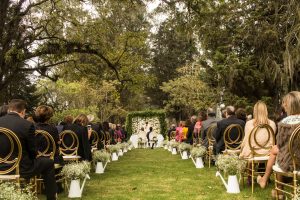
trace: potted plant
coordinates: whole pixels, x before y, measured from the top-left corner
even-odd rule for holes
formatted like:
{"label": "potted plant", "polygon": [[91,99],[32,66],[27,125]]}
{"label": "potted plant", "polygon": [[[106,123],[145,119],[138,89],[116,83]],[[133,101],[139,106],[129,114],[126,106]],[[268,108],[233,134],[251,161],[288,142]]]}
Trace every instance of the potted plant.
{"label": "potted plant", "polygon": [[[71,180],[68,197],[71,198],[79,198],[82,196],[82,192],[86,181],[86,179],[90,179],[89,175],[88,174],[90,171],[90,163],[86,161],[85,161],[77,163],[78,162],[76,162],[65,165],[62,169],[61,173],[67,180]],[[80,188],[80,180],[83,179],[84,179],[82,186]]]}
{"label": "potted plant", "polygon": [[112,155],[112,161],[117,161],[118,159],[118,155],[120,148],[118,145],[110,145],[108,149],[109,149],[109,151]]}
{"label": "potted plant", "polygon": [[177,149],[179,145],[179,143],[175,141],[174,140],[171,144],[172,150],[172,155],[176,155],[177,153]]}
{"label": "potted plant", "polygon": [[175,141],[169,141],[167,145],[168,147],[168,151],[172,152],[172,143]]}
{"label": "potted plant", "polygon": [[104,173],[105,168],[106,168],[108,161],[110,158],[110,154],[108,152],[101,150],[103,151],[97,151],[93,152],[93,160],[95,164],[96,162],[96,169],[95,173],[99,173],[98,174]]}
{"label": "potted plant", "polygon": [[130,140],[127,141],[128,145],[128,150],[132,150],[133,145],[132,147],[132,141]]}
{"label": "potted plant", "polygon": [[227,184],[219,171],[217,171],[216,176],[220,176],[221,179],[227,190],[227,193],[238,193],[240,192],[239,185],[237,177],[237,174],[239,174],[243,171],[245,170],[247,163],[245,160],[241,160],[237,155],[227,155],[221,154],[217,157],[216,164],[216,165],[218,169],[224,171],[227,175],[228,173],[228,182]]}
{"label": "potted plant", "polygon": [[121,148],[123,151],[123,153],[126,153],[128,150],[129,144],[127,142],[123,142],[122,144],[121,142]]}
{"label": "potted plant", "polygon": [[29,187],[28,187],[21,189],[20,188],[16,183],[10,182],[3,182],[1,183],[0,184],[0,191],[1,191],[0,195],[0,199],[9,199],[28,200],[38,200],[38,198],[34,195]]}
{"label": "potted plant", "polygon": [[122,143],[118,143],[116,144],[119,148],[118,156],[123,156],[123,147]]}
{"label": "potted plant", "polygon": [[190,151],[192,147],[191,145],[184,142],[182,142],[179,146],[179,148],[182,159],[188,159],[188,154]]}
{"label": "potted plant", "polygon": [[168,141],[166,140],[163,141],[163,146],[166,151],[168,148]]}
{"label": "potted plant", "polygon": [[204,168],[203,159],[203,158],[205,155],[207,151],[205,147],[203,146],[200,146],[192,148],[191,152],[191,156],[192,160],[196,167],[197,168]]}

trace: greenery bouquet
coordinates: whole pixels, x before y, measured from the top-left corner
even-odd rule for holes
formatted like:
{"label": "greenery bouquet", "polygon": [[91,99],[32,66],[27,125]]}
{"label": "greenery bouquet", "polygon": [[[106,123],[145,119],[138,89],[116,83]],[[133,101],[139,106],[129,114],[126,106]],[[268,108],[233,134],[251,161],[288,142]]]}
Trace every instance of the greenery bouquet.
{"label": "greenery bouquet", "polygon": [[198,146],[200,147],[196,147],[192,148],[191,152],[191,156],[194,158],[201,157],[205,156],[205,155],[207,151],[205,147],[203,146]]}
{"label": "greenery bouquet", "polygon": [[239,159],[240,158],[236,155],[228,155],[220,154],[219,156],[218,154],[216,161],[216,165],[218,168],[218,169],[223,171],[229,175],[236,175],[244,171],[246,167],[247,163],[247,161]]}
{"label": "greenery bouquet", "polygon": [[62,175],[67,179],[73,180],[80,179],[84,178],[90,171],[91,167],[89,162],[85,161],[77,163],[71,163],[64,166],[61,172]]}
{"label": "greenery bouquet", "polygon": [[122,142],[124,143],[120,143],[120,147],[122,150],[127,149],[128,149],[129,145],[127,142]]}
{"label": "greenery bouquet", "polygon": [[21,190],[15,183],[9,182],[0,182],[0,199],[4,199],[11,200],[9,199],[16,200],[38,200],[36,196],[31,192],[30,188],[25,188]]}
{"label": "greenery bouquet", "polygon": [[108,152],[101,150],[103,151],[95,151],[93,154],[93,161],[96,162],[101,162],[106,163],[110,158],[110,154]]}
{"label": "greenery bouquet", "polygon": [[180,151],[188,151],[188,152],[192,149],[192,145],[188,144],[184,142],[183,142],[179,144],[179,147]]}
{"label": "greenery bouquet", "polygon": [[108,148],[110,153],[118,153],[120,149],[120,147],[117,143],[116,145],[110,145]]}
{"label": "greenery bouquet", "polygon": [[173,142],[170,142],[170,146],[173,148],[178,148],[179,144],[179,143],[175,141],[171,141]]}

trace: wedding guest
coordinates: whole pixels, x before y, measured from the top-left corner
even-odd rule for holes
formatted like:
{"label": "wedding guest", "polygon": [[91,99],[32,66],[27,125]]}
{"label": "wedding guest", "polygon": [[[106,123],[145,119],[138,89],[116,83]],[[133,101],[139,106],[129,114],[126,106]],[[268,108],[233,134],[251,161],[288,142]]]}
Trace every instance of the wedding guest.
{"label": "wedding guest", "polygon": [[116,142],[122,142],[123,136],[123,135],[120,128],[121,128],[119,124],[116,126],[116,128],[114,132],[114,138]]}
{"label": "wedding guest", "polygon": [[184,125],[184,121],[180,121],[178,127],[176,129],[176,134],[175,139],[176,141],[181,142],[183,138],[183,133],[182,132]]}
{"label": "wedding guest", "polygon": [[246,110],[242,108],[238,108],[236,111],[236,116],[237,118],[243,120],[246,124],[247,119],[247,115]]}
{"label": "wedding guest", "polygon": [[191,122],[189,119],[185,121],[183,125],[184,125],[182,129],[182,141],[186,141],[187,137],[188,131],[189,126],[191,126]]}
{"label": "wedding guest", "polygon": [[[235,114],[235,108],[232,106],[227,106],[226,109],[226,119],[224,119],[220,121],[217,122],[217,126],[216,131],[214,136],[216,141],[215,147],[214,148],[215,154],[220,154],[225,148],[224,138],[223,138],[225,130],[229,125],[233,124],[237,124],[241,126],[244,130],[245,123],[243,120],[237,119],[236,115]],[[232,136],[232,138],[236,138],[238,134],[237,132],[238,131],[234,129],[231,134]]]}
{"label": "wedding guest", "polygon": [[[261,188],[265,188],[269,178],[272,172],[272,168],[274,164],[279,169],[285,172],[293,172],[293,165],[291,156],[289,152],[289,140],[293,132],[300,124],[300,92],[296,91],[293,91],[284,96],[282,103],[282,105],[287,114],[287,116],[278,124],[277,145],[273,146],[267,164],[265,173],[263,177],[259,176],[257,177],[257,181]],[[295,153],[299,160],[300,153],[300,149],[296,149],[299,151]],[[272,190],[272,196],[274,196],[276,191]],[[282,181],[282,177],[278,175],[278,179]],[[283,195],[281,193],[280,197],[283,199]]]}
{"label": "wedding guest", "polygon": [[[266,124],[270,125],[274,132],[275,134],[276,132],[276,126],[275,122],[269,119],[268,116],[268,112],[267,107],[265,103],[261,101],[259,101],[255,104],[254,108],[253,113],[254,118],[253,119],[246,122],[245,129],[245,135],[241,145],[241,150],[240,157],[243,158],[249,158],[251,151],[249,145],[249,139],[251,131],[258,125],[265,124]],[[266,129],[259,129],[257,133],[257,135],[256,139],[258,144],[261,144],[266,142],[267,140],[268,134]],[[256,152],[263,155],[269,154],[270,152],[264,149],[257,149]],[[270,143],[271,143],[273,138],[270,138],[270,139],[269,143],[264,144],[270,147]],[[255,144],[254,139],[255,138],[251,138],[252,144]],[[255,148],[259,148],[258,146],[254,146]]]}
{"label": "wedding guest", "polygon": [[86,115],[84,114],[79,114],[75,119],[73,124],[68,124],[64,126],[64,130],[70,130],[74,132],[77,136],[79,140],[79,142],[78,155],[81,156],[82,160],[86,160],[91,161],[92,157],[91,152],[91,147],[89,141],[89,140],[91,136],[91,128],[89,131],[87,127],[88,123],[88,119]]}
{"label": "wedding guest", "polygon": [[[20,163],[20,174],[23,179],[28,179],[37,175],[42,175],[44,181],[47,199],[48,200],[55,200],[56,198],[57,188],[55,178],[54,164],[53,160],[48,158],[42,157],[37,158],[36,142],[35,133],[35,129],[34,125],[30,122],[24,119],[26,110],[26,101],[19,99],[14,99],[9,102],[8,108],[8,114],[0,118],[0,127],[3,127],[9,129],[15,133],[19,139],[22,145],[22,157]],[[0,157],[4,158],[3,157],[10,148],[10,143],[8,139],[2,134],[0,137],[1,144],[0,147]],[[5,170],[8,166],[0,164],[0,169]]]}
{"label": "wedding guest", "polygon": [[207,111],[207,119],[202,122],[201,131],[200,129],[201,133],[201,138],[203,142],[203,145],[207,147],[208,147],[207,132],[208,129],[211,125],[216,123],[217,122],[216,115],[215,111],[211,108],[208,108]]}
{"label": "wedding guest", "polygon": [[191,123],[189,127],[188,126],[188,131],[187,136],[186,143],[191,144],[193,144],[193,134],[196,123],[197,118],[194,114],[190,119]]}
{"label": "wedding guest", "polygon": [[147,136],[146,134],[148,142],[148,146],[150,147],[150,134],[152,133],[153,129],[152,127],[149,127],[149,132],[147,132]]}
{"label": "wedding guest", "polygon": [[170,142],[171,138],[170,140],[171,136],[171,133],[174,131],[176,131],[176,125],[174,124],[173,123],[168,131],[168,139]]}
{"label": "wedding guest", "polygon": [[[49,133],[53,138],[55,142],[56,147],[56,151],[54,157],[54,162],[58,164],[63,164],[63,159],[61,154],[60,156],[59,147],[59,146],[61,143],[58,132],[55,126],[49,124],[49,121],[52,117],[54,112],[52,108],[48,106],[44,105],[40,105],[35,111],[36,125],[36,130],[43,130]],[[40,137],[38,142],[40,142],[40,146],[38,147],[41,150],[45,149],[47,146],[43,140],[43,139],[45,139]],[[50,146],[50,151],[52,150],[52,146]]]}
{"label": "wedding guest", "polygon": [[0,117],[5,116],[8,112],[8,105],[5,105],[5,104],[1,106],[0,109]]}

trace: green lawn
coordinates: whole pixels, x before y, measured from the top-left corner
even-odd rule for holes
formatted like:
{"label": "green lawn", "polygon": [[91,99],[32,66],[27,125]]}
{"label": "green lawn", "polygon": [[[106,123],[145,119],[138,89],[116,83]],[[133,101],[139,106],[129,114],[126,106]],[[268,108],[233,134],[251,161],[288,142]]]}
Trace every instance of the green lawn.
{"label": "green lawn", "polygon": [[[207,200],[212,199],[270,199],[270,191],[274,185],[269,185],[267,189],[263,190],[256,185],[254,194],[251,196],[251,187],[241,188],[241,193],[237,195],[233,194],[227,194],[225,188],[221,182],[220,178],[215,176],[216,169],[213,167],[208,169],[207,165],[204,169],[196,169],[191,159],[182,161],[180,155],[172,155],[169,151],[161,149],[136,149],[127,153],[117,161],[109,163],[104,174],[98,175],[91,173],[91,180],[88,181],[83,193],[83,199],[87,199],[124,200],[128,199],[141,200],[152,200],[176,199],[180,200],[191,199]],[[58,196],[62,199],[67,199],[67,193]]]}

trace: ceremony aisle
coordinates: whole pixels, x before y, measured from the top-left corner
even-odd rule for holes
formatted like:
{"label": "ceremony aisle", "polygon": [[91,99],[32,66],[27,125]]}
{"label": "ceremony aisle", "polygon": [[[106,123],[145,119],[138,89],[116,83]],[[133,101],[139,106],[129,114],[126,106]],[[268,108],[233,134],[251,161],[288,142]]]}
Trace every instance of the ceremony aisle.
{"label": "ceremony aisle", "polygon": [[[219,177],[215,177],[216,171],[215,167],[210,168],[196,169],[190,158],[182,161],[179,155],[173,155],[168,151],[161,149],[135,149],[122,156],[118,161],[108,163],[105,173],[100,175],[91,173],[91,180],[87,181],[86,185],[84,189],[82,199],[92,200],[96,199],[115,200],[145,200],[149,199],[158,200],[194,200],[233,199],[271,199],[270,195],[273,185],[269,185],[267,189],[263,190],[255,186],[254,196],[251,196],[251,187],[246,186],[246,188],[241,187],[241,193],[237,195],[231,194],[227,194],[224,186]],[[58,199],[67,199],[67,194],[61,194]]]}

